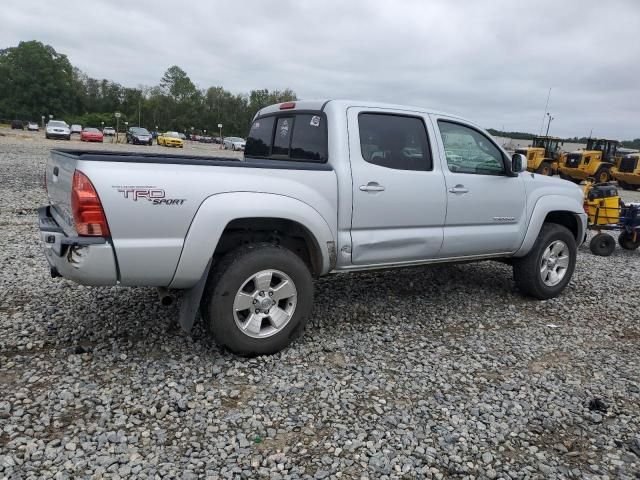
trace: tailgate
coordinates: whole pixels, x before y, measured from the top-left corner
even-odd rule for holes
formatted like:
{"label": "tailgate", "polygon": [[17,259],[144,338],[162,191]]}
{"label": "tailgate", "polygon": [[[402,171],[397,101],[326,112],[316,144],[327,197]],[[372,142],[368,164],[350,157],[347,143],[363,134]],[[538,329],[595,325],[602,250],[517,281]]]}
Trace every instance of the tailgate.
{"label": "tailgate", "polygon": [[73,177],[78,160],[77,156],[54,150],[51,154],[46,166],[46,178],[47,192],[51,209],[51,214],[56,221],[67,235],[75,235],[74,222],[71,207],[71,194]]}

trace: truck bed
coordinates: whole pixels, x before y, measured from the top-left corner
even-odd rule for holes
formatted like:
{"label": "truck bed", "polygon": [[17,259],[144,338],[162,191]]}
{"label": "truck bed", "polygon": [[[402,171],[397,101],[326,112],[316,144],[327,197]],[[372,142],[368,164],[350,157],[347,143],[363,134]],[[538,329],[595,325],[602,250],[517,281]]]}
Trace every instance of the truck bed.
{"label": "truck bed", "polygon": [[[185,250],[185,243],[190,231],[209,224],[224,229],[228,221],[227,216],[242,206],[247,210],[240,215],[249,219],[256,214],[257,206],[274,209],[273,214],[283,214],[274,207],[285,201],[295,201],[320,214],[326,224],[335,230],[338,198],[336,176],[331,166],[325,163],[302,162],[245,158],[241,159],[149,153],[53,149],[46,170],[47,189],[51,207],[47,212],[68,238],[76,237],[71,202],[73,177],[76,170],[87,176],[95,188],[105,213],[110,234],[105,245],[112,248],[117,272],[99,278],[117,278],[117,282],[124,285],[170,286],[175,285],[187,286],[197,280],[197,269],[204,268],[211,253],[204,244]],[[201,207],[205,204],[217,206],[210,211]],[[214,248],[217,240],[212,238],[210,247]],[[190,262],[188,268],[183,268],[184,262]],[[75,266],[80,269],[80,257]],[[280,207],[286,212],[290,207]]]}

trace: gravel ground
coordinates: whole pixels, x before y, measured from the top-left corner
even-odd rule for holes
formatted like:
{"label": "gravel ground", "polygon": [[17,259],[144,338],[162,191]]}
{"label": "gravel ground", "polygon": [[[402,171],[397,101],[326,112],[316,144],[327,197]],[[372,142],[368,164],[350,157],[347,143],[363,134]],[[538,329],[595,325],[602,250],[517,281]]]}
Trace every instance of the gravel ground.
{"label": "gravel ground", "polygon": [[[154,289],[86,288],[61,279],[51,279],[38,240],[35,209],[46,202],[41,178],[49,148],[70,143],[42,140],[42,134],[19,137],[3,129],[0,144],[0,478],[561,478],[640,478],[640,345],[639,307],[640,253],[617,249],[611,258],[594,257],[583,245],[574,279],[562,297],[544,302],[526,300],[514,290],[509,267],[493,262],[335,276],[318,281],[313,319],[303,338],[280,354],[264,358],[244,359],[225,354],[209,343],[199,325],[190,337],[174,326],[177,309],[160,307]],[[216,153],[211,145],[184,148],[195,153]]]}

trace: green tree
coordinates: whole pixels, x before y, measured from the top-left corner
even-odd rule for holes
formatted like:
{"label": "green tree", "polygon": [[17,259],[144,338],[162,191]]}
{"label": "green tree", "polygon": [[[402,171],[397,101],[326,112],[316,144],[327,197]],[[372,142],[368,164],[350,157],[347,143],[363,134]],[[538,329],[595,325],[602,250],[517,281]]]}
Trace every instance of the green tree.
{"label": "green tree", "polygon": [[22,118],[39,119],[41,115],[53,114],[59,117],[66,114],[73,113],[77,107],[74,89],[77,85],[78,79],[69,61],[65,55],[57,53],[51,46],[47,46],[37,41],[20,42],[18,46],[0,50],[0,116]]}
{"label": "green tree", "polygon": [[184,70],[177,66],[172,66],[166,71],[161,80],[160,85],[175,101],[179,102],[184,101],[197,93],[197,89]]}

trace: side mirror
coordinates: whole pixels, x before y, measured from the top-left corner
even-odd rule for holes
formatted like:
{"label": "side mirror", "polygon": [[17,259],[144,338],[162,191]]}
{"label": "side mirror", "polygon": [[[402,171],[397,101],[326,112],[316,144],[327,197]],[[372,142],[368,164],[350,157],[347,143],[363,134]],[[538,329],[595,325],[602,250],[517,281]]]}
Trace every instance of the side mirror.
{"label": "side mirror", "polygon": [[518,174],[526,171],[527,167],[527,159],[523,154],[515,153],[512,157],[512,167],[511,169],[514,174]]}

